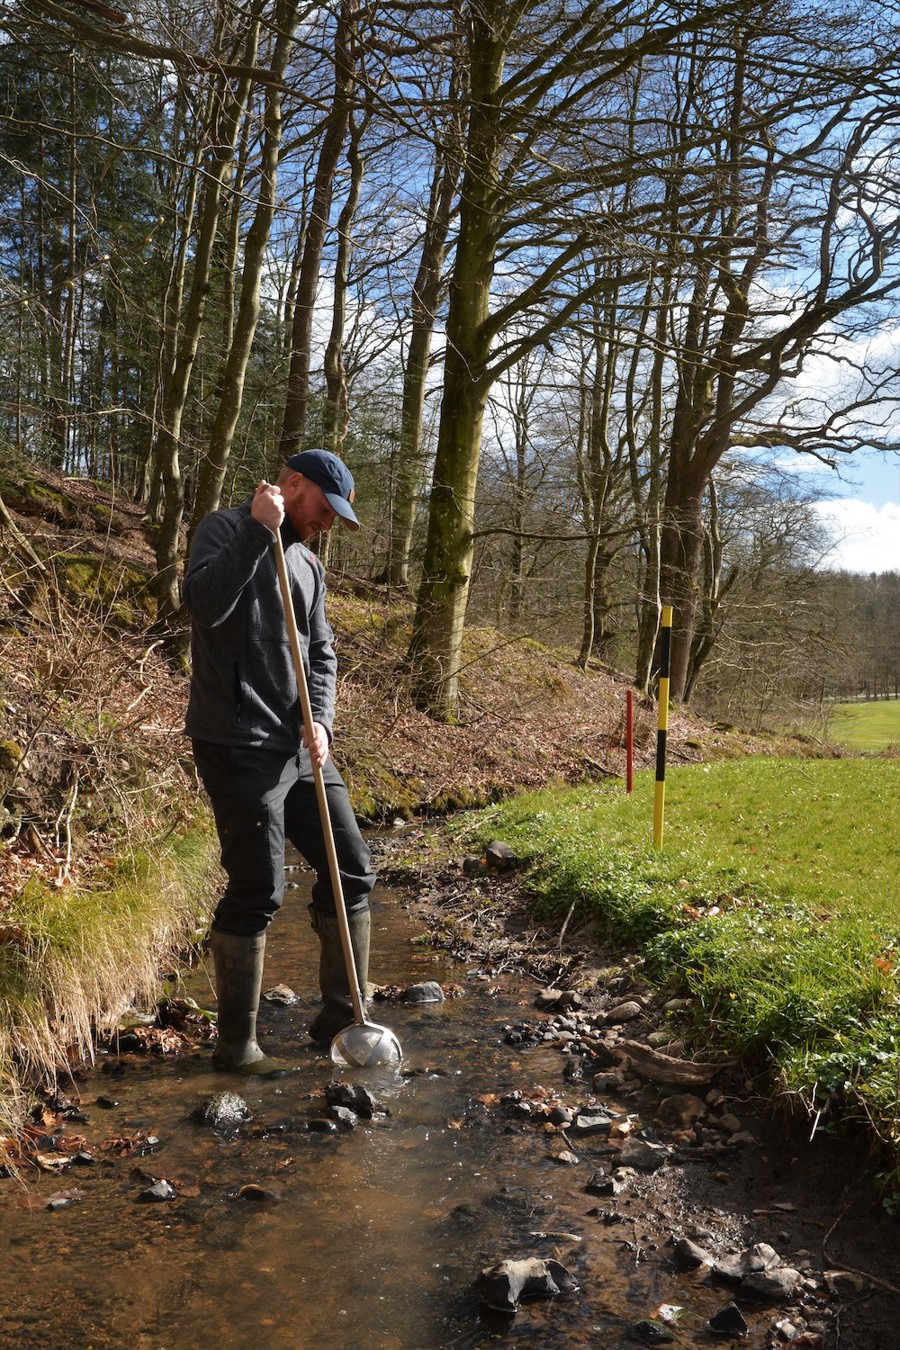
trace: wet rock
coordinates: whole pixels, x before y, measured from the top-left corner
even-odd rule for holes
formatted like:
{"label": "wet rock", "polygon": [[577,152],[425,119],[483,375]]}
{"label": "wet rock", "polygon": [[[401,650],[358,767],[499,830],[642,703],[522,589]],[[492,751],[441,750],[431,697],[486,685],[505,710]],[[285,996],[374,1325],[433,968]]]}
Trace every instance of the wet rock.
{"label": "wet rock", "polygon": [[673,1258],[677,1267],[682,1270],[689,1270],[696,1269],[703,1264],[713,1268],[716,1259],[695,1242],[688,1238],[680,1238],[675,1241],[673,1251]]}
{"label": "wet rock", "polygon": [[621,1087],[625,1077],[621,1069],[615,1068],[610,1071],[598,1073],[593,1076],[592,1085],[594,1092],[601,1094],[612,1093]]}
{"label": "wet rock", "polygon": [[314,1117],[308,1120],[306,1128],[309,1132],[327,1134],[333,1134],[337,1133],[339,1128],[337,1124],[334,1120],[321,1117]]}
{"label": "wet rock", "polygon": [[630,1335],[632,1339],[646,1345],[652,1346],[673,1343],[676,1338],[670,1329],[663,1324],[651,1319],[643,1319],[630,1327]]}
{"label": "wet rock", "polygon": [[518,1022],[504,1027],[504,1043],[515,1046],[528,1046],[536,1044],[542,1037],[530,1024],[523,1022]]}
{"label": "wet rock", "polygon": [[705,1112],[706,1106],[703,1100],[692,1094],[681,1094],[665,1098],[660,1103],[657,1114],[658,1121],[667,1128],[675,1130],[684,1130],[690,1128]]}
{"label": "wet rock", "polygon": [[442,1003],[446,999],[441,985],[435,981],[426,981],[409,985],[404,992],[402,1001],[415,1004]]}
{"label": "wet rock", "polygon": [[116,1099],[111,1098],[105,1095],[101,1095],[96,1098],[96,1105],[103,1109],[114,1109],[120,1106],[120,1102]]}
{"label": "wet rock", "polygon": [[490,842],[485,851],[485,863],[489,871],[497,872],[502,874],[510,872],[517,866],[519,860],[511,847],[498,839]]}
{"label": "wet rock", "polygon": [[802,1275],[797,1269],[784,1265],[778,1265],[773,1268],[754,1272],[747,1276],[740,1284],[739,1291],[742,1296],[748,1296],[768,1302],[777,1302],[790,1297],[801,1283]]}
{"label": "wet rock", "polygon": [[328,1107],[341,1106],[347,1107],[359,1117],[369,1119],[378,1114],[389,1114],[386,1107],[363,1085],[334,1081],[326,1085],[325,1094]]}
{"label": "wet rock", "polygon": [[250,1109],[246,1101],[237,1094],[228,1091],[215,1094],[193,1112],[193,1117],[217,1131],[235,1130],[250,1117]]}
{"label": "wet rock", "polygon": [[552,1155],[553,1161],[560,1165],[578,1165],[579,1159],[576,1154],[568,1150],[564,1150],[557,1154]]}
{"label": "wet rock", "polygon": [[286,1006],[292,1006],[299,1001],[299,996],[288,986],[284,984],[277,984],[262,993],[261,997],[265,1002]]}
{"label": "wet rock", "polygon": [[69,1208],[78,1203],[84,1198],[84,1192],[77,1189],[71,1189],[59,1192],[48,1197],[45,1206],[47,1210],[53,1212]]}
{"label": "wet rock", "polygon": [[139,1193],[138,1200],[143,1203],[168,1202],[177,1198],[177,1193],[174,1186],[167,1179],[161,1178]]}
{"label": "wet rock", "polygon": [[622,1192],[625,1188],[624,1180],[611,1174],[600,1171],[595,1171],[585,1186],[586,1193],[601,1196],[614,1196]]}
{"label": "wet rock", "polygon": [[635,1001],[629,1000],[616,1005],[606,1011],[605,1020],[608,1024],[622,1024],[634,1020],[642,1015],[643,1009],[641,1005]]}
{"label": "wet rock", "polygon": [[561,1105],[556,1105],[549,1112],[548,1119],[551,1124],[559,1126],[567,1126],[571,1124],[573,1117],[572,1111],[568,1108]]}
{"label": "wet rock", "polygon": [[625,1140],[619,1151],[619,1158],[622,1165],[636,1168],[643,1171],[653,1171],[662,1166],[670,1157],[671,1151],[667,1146],[653,1143],[647,1140],[634,1137]]}
{"label": "wet rock", "polygon": [[759,1243],[749,1248],[716,1261],[713,1266],[713,1275],[729,1281],[740,1282],[752,1274],[771,1269],[781,1264],[781,1257],[769,1244]]}
{"label": "wet rock", "polygon": [[581,1007],[583,1001],[580,995],[574,990],[548,987],[538,993],[535,999],[535,1006],[543,1011],[576,1009]]}
{"label": "wet rock", "polygon": [[745,1336],[749,1332],[749,1327],[739,1308],[734,1303],[730,1303],[709,1319],[708,1324],[709,1329],[714,1335],[726,1337]]}
{"label": "wet rock", "polygon": [[564,1292],[576,1290],[579,1285],[561,1263],[551,1259],[523,1258],[503,1260],[481,1271],[476,1283],[476,1290],[480,1302],[488,1309],[514,1315],[520,1300],[535,1298],[553,1298]]}
{"label": "wet rock", "polygon": [[345,1130],[353,1129],[358,1123],[359,1118],[356,1113],[347,1107],[342,1105],[333,1105],[328,1108],[329,1117],[335,1121],[339,1127]]}
{"label": "wet rock", "polygon": [[238,1199],[254,1203],[270,1203],[279,1201],[282,1197],[283,1193],[280,1189],[269,1184],[255,1182],[242,1185],[236,1194]]}
{"label": "wet rock", "polygon": [[600,1134],[608,1134],[612,1124],[612,1118],[605,1114],[578,1114],[572,1125],[573,1133],[577,1136],[588,1136]]}

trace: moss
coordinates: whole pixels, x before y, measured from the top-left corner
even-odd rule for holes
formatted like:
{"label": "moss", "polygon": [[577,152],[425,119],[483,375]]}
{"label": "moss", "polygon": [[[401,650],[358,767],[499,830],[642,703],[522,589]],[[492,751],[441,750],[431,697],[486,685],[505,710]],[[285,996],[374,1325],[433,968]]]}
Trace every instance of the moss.
{"label": "moss", "polygon": [[0,744],[0,770],[14,770],[25,757],[25,752],[18,743],[10,739],[1,739]]}
{"label": "moss", "polygon": [[59,555],[55,560],[57,578],[62,587],[75,599],[85,601],[102,609],[104,618],[124,627],[156,619],[156,600],[150,588],[151,576],[148,570],[117,560],[114,567],[93,555],[71,553]]}
{"label": "moss", "polygon": [[372,758],[363,758],[342,769],[355,813],[362,821],[373,823],[397,816],[407,819],[412,817],[420,806],[425,789],[422,781],[396,774],[386,765]]}

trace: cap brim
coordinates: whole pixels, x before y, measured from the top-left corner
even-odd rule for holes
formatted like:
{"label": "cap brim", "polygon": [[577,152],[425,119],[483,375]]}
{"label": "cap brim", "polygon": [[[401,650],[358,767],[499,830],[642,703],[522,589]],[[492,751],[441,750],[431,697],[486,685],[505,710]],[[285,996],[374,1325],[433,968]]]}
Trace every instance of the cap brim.
{"label": "cap brim", "polygon": [[346,526],[352,530],[357,530],[361,527],[350,503],[344,498],[337,494],[326,491],[324,495],[332,508],[343,521]]}

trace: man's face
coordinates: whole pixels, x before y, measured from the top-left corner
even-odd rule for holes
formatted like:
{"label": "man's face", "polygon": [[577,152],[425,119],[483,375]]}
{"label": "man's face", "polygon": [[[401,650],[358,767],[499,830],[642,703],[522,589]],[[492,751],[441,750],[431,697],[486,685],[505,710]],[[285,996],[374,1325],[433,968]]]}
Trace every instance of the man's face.
{"label": "man's face", "polygon": [[302,540],[306,541],[318,533],[330,530],[336,518],[336,513],[328,502],[322,489],[310,479],[299,473],[295,473],[282,486],[286,514]]}

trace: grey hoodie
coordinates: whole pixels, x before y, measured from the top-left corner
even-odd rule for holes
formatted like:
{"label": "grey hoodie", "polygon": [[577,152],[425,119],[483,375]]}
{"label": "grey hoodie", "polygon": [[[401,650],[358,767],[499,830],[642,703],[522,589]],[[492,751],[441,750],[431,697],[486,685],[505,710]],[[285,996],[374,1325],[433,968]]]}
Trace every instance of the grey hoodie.
{"label": "grey hoodie", "polygon": [[[236,746],[259,746],[292,754],[299,749],[301,718],[296,680],[275,567],[272,533],[250,515],[250,499],[237,508],[220,510],[207,516],[196,529],[183,589],[184,601],[192,620],[192,678],[184,731],[191,738]],[[325,576],[321,561],[304,546],[286,519],[281,530],[314,718],[332,735],[336,673],[333,634],[325,615]]]}

